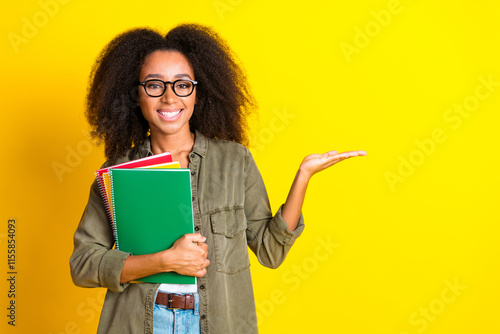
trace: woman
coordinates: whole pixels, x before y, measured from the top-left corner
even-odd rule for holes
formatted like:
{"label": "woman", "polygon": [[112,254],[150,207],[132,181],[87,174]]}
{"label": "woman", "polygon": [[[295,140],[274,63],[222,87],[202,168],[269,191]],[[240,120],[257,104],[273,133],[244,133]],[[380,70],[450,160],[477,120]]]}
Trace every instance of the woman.
{"label": "woman", "polygon": [[[197,25],[180,25],[163,37],[150,29],[135,29],[118,36],[108,44],[95,63],[91,76],[87,102],[87,117],[93,129],[93,136],[105,141],[106,166],[169,151],[181,167],[191,169],[195,233],[182,236],[171,248],[155,254],[133,255],[114,249],[113,235],[96,182],[92,185],[88,203],[74,238],[75,247],[70,261],[72,277],[76,285],[86,287],[104,287],[108,289],[101,316],[98,333],[170,333],[176,330],[180,333],[257,333],[256,315],[249,266],[248,247],[255,253],[260,263],[273,269],[279,266],[304,227],[301,210],[308,182],[312,175],[348,157],[366,155],[362,150],[338,154],[334,151],[307,156],[301,163],[285,203],[272,215],[263,181],[246,144],[246,116],[256,107],[245,77],[227,45],[210,29]],[[128,282],[145,276],[166,271],[198,277],[195,287]],[[183,307],[175,310],[174,303]]]}

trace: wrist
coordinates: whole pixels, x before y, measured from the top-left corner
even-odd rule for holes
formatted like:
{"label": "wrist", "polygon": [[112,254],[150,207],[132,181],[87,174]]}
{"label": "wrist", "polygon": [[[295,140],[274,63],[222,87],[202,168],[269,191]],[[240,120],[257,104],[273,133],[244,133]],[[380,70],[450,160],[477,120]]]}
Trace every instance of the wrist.
{"label": "wrist", "polygon": [[307,184],[311,178],[313,174],[306,170],[301,167],[300,166],[297,172],[295,178],[297,182],[299,182]]}
{"label": "wrist", "polygon": [[159,257],[159,263],[161,272],[166,272],[175,271],[172,267],[172,249],[168,249],[158,253]]}

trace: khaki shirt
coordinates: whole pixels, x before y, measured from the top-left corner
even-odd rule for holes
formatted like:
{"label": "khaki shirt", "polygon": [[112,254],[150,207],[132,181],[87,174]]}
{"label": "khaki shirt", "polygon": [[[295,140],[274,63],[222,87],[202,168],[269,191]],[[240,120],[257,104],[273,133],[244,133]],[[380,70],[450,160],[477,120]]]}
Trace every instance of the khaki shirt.
{"label": "khaki shirt", "polygon": [[[249,265],[248,246],[256,255],[260,263],[267,267],[276,268],[283,262],[291,246],[304,229],[303,216],[294,231],[289,231],[279,209],[273,217],[264,183],[253,159],[247,148],[237,143],[208,138],[196,131],[194,149],[189,155],[192,183],[193,205],[195,231],[207,237],[209,265],[205,276],[197,280],[200,303],[201,333],[258,333],[254,298]],[[74,250],[70,260],[72,279],[78,287],[103,287],[108,289],[101,314],[98,333],[153,333],[153,307],[158,284],[142,283],[130,283],[120,284],[120,277],[124,262],[130,254],[113,248],[114,237],[99,190],[95,181],[91,187],[89,200],[74,236]],[[139,152],[133,159],[152,155],[149,137],[140,147]],[[128,161],[128,156],[121,159],[116,163]]]}

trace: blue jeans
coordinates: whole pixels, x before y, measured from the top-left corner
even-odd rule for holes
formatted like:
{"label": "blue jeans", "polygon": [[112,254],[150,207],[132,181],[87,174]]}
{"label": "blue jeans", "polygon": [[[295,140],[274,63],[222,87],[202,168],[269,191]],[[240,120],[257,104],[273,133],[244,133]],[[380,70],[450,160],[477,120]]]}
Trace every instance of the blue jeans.
{"label": "blue jeans", "polygon": [[153,322],[154,328],[153,334],[200,334],[199,294],[194,294],[195,300],[194,310],[170,309],[163,305],[155,304],[154,307],[154,320]]}

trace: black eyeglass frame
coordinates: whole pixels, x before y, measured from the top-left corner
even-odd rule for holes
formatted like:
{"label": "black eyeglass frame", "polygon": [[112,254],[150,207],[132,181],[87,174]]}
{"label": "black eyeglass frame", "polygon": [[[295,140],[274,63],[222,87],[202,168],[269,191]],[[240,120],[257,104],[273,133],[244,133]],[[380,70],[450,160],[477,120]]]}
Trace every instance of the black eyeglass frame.
{"label": "black eyeglass frame", "polygon": [[[165,81],[158,79],[152,79],[141,82],[139,82],[138,85],[143,86],[145,92],[148,96],[153,97],[160,97],[164,95],[166,91],[167,87],[167,84],[171,84],[172,91],[179,97],[187,97],[191,95],[194,91],[195,88],[198,83],[198,82],[193,80],[187,79],[179,79],[172,82],[173,81]],[[159,95],[150,95],[147,90],[146,88],[146,84],[152,81],[158,81],[163,83],[164,84],[164,88],[163,92]],[[181,81],[187,81],[192,83],[193,85],[192,89],[190,93],[186,95],[179,95],[175,90],[175,84]]]}

